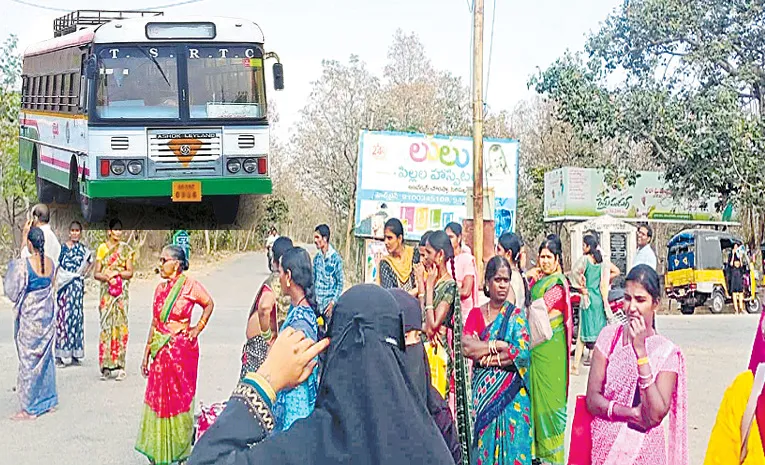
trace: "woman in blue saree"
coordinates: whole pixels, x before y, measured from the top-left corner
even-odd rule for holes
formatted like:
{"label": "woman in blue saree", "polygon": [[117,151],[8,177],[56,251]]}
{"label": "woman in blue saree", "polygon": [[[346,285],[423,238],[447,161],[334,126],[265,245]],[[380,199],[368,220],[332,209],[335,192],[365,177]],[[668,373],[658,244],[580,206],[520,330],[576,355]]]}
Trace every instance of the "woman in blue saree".
{"label": "woman in blue saree", "polygon": [[[280,266],[280,282],[282,291],[291,298],[291,303],[286,318],[278,332],[282,332],[289,328],[303,332],[308,339],[318,340],[318,328],[312,266],[310,256],[306,250],[299,247],[293,247],[282,254]],[[275,431],[287,431],[297,420],[307,417],[313,412],[318,391],[318,380],[319,366],[316,366],[307,380],[292,389],[279,393],[274,405],[273,411],[276,423]]]}
{"label": "woman in blue saree", "polygon": [[44,233],[40,228],[32,227],[26,238],[26,246],[31,254],[29,258],[20,258],[11,262],[4,281],[4,290],[6,295],[15,305],[14,337],[19,359],[19,368],[17,388],[21,406],[21,411],[11,418],[15,420],[33,419],[52,410],[58,403],[55,378],[54,351],[56,328],[54,314],[54,293],[52,284],[55,268],[53,261],[44,254]]}
{"label": "woman in blue saree", "polygon": [[491,300],[482,306],[471,311],[466,322],[463,340],[463,351],[466,357],[473,360],[472,393],[472,406],[475,417],[471,461],[471,465],[530,465],[532,460],[531,402],[527,388],[527,380],[531,354],[530,333],[525,311],[506,300],[511,287],[511,267],[507,259],[501,256],[496,256],[487,263],[485,275],[486,294]]}

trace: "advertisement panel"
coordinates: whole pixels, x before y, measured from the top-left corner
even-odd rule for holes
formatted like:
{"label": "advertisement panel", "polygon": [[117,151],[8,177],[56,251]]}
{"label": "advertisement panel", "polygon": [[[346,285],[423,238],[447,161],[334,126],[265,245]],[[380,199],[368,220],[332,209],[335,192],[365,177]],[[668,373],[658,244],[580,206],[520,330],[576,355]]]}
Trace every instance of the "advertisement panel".
{"label": "advertisement panel", "polygon": [[544,210],[545,222],[558,221],[581,220],[605,214],[628,221],[650,220],[660,222],[690,222],[704,224],[737,224],[737,215],[730,204],[720,211],[716,208],[717,200],[712,198],[693,201],[673,199],[672,193],[660,172],[640,171],[634,185],[630,185],[625,179],[616,179],[612,182],[607,182],[603,172],[596,169],[565,167],[545,173],[545,202]]}
{"label": "advertisement panel", "polygon": [[[360,139],[356,201],[355,234],[360,237],[383,238],[383,224],[391,217],[399,218],[404,226],[406,240],[417,240],[427,230],[442,229],[451,221],[462,222],[467,213],[466,202],[467,194],[472,191],[473,177],[473,160],[472,139],[465,137],[430,136],[414,133],[378,132],[362,131]],[[518,157],[519,143],[514,140],[485,138],[484,145],[485,186],[494,190],[494,217],[497,234],[514,229],[517,200]]]}

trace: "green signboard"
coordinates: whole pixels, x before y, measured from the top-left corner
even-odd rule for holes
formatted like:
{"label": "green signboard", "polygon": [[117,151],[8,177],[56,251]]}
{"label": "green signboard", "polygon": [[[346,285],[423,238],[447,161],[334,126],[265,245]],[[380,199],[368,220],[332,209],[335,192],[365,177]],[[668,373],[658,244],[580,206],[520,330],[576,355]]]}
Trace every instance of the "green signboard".
{"label": "green signboard", "polygon": [[187,260],[191,259],[190,258],[190,236],[188,232],[184,230],[179,230],[174,233],[172,237],[172,243],[183,248],[186,255]]}
{"label": "green signboard", "polygon": [[717,199],[711,198],[691,201],[674,199],[661,172],[640,171],[633,186],[623,179],[617,179],[607,183],[603,171],[595,169],[565,167],[545,173],[545,194],[544,213],[545,221],[577,221],[605,215],[605,214],[628,221],[683,222],[703,224],[738,224],[736,213],[730,205],[720,211],[716,208]]}

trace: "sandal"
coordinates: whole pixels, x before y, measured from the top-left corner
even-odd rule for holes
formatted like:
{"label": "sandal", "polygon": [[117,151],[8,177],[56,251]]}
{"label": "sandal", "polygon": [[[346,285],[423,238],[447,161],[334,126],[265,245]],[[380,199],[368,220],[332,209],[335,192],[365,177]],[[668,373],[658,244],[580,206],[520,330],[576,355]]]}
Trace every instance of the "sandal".
{"label": "sandal", "polygon": [[126,377],[127,375],[124,369],[120,369],[118,373],[116,379],[116,381],[123,381]]}
{"label": "sandal", "polygon": [[109,379],[111,375],[111,371],[110,370],[105,368],[105,369],[102,370],[100,378],[101,381],[105,381]]}

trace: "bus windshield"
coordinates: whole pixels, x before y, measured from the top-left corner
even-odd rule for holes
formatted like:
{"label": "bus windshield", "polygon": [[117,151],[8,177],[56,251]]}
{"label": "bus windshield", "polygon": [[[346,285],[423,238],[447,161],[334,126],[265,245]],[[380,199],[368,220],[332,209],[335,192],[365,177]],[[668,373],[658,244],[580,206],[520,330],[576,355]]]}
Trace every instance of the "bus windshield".
{"label": "bus windshield", "polygon": [[258,48],[244,46],[222,47],[201,46],[189,49],[188,63],[189,89],[189,111],[191,119],[252,118],[266,118],[266,108],[263,60]]}
{"label": "bus windshield", "polygon": [[177,55],[176,47],[155,47],[125,46],[104,47],[98,52],[99,66],[96,96],[96,112],[98,117],[108,119],[179,119],[179,93]]}

